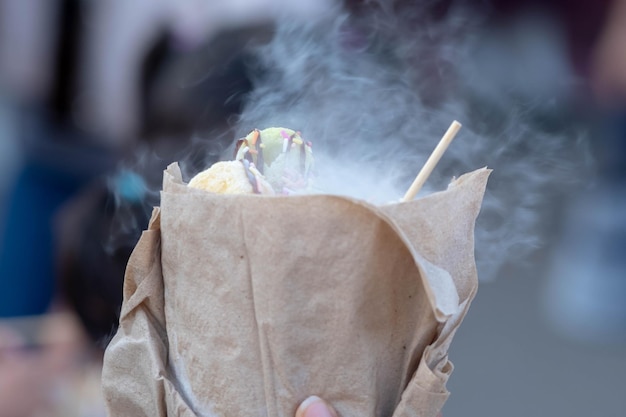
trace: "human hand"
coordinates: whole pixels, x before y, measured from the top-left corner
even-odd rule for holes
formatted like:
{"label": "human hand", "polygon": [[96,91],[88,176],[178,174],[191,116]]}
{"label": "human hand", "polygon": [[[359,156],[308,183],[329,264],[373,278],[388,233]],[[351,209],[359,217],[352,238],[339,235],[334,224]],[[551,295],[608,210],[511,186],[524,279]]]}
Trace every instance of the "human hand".
{"label": "human hand", "polygon": [[[311,396],[304,400],[301,404],[296,411],[295,417],[338,417],[337,413],[332,407],[319,397],[315,396]],[[441,412],[436,417],[442,417]]]}
{"label": "human hand", "polygon": [[338,417],[338,416],[334,409],[323,400],[316,396],[311,396],[304,400],[301,404],[296,411],[295,417]]}

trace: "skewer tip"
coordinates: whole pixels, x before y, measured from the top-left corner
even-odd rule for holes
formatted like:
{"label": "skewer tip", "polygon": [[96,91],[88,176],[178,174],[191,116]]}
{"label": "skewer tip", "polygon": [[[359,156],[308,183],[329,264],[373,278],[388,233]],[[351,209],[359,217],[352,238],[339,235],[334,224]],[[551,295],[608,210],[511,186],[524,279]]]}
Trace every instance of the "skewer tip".
{"label": "skewer tip", "polygon": [[444,135],[420,172],[419,172],[411,186],[404,196],[400,201],[405,202],[412,200],[417,194],[436,165],[443,154],[462,126],[457,120],[454,120]]}

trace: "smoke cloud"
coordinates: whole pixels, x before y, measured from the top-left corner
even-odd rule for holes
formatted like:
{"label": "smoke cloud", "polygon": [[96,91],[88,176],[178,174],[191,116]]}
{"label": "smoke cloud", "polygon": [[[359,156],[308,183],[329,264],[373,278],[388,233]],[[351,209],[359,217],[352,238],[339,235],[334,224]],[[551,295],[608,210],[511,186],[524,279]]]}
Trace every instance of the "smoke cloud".
{"label": "smoke cloud", "polygon": [[254,51],[258,67],[252,69],[254,88],[234,129],[235,137],[242,137],[252,129],[281,126],[298,130],[313,143],[318,173],[318,186],[327,192],[352,196],[383,204],[400,198],[453,119],[459,120],[464,126],[429,180],[423,194],[444,189],[453,177],[484,166],[494,169],[476,231],[479,272],[483,279],[493,279],[504,262],[520,262],[540,244],[541,236],[537,229],[549,192],[576,183],[578,174],[585,165],[585,132],[581,125],[568,124],[567,95],[577,81],[568,70],[560,37],[551,24],[534,16],[519,20],[514,27],[501,31],[487,30],[483,24],[489,11],[452,7],[435,19],[429,6],[403,8],[388,2],[378,2],[366,13],[350,14],[338,8],[320,20],[309,22],[286,20],[278,22],[274,39]]}
{"label": "smoke cloud", "polygon": [[[452,178],[486,165],[493,170],[476,230],[476,252],[480,278],[486,281],[497,277],[504,263],[523,263],[541,244],[540,225],[555,196],[579,188],[590,165],[586,145],[589,136],[584,119],[579,122],[570,97],[579,82],[570,72],[558,26],[540,15],[525,15],[503,28],[489,24],[489,9],[454,5],[442,10],[434,6],[441,3],[380,1],[367,2],[355,12],[337,6],[314,20],[278,19],[271,40],[248,50],[250,58],[246,63],[253,89],[243,99],[243,109],[235,120],[229,119],[226,126],[201,128],[186,149],[158,157],[158,150],[142,151],[137,157],[135,172],[155,174],[145,182],[144,205],[158,205],[158,191],[162,166],[178,159],[186,179],[220,159],[232,159],[234,142],[253,129],[280,126],[301,131],[304,138],[313,142],[318,188],[327,193],[347,195],[381,204],[399,200],[453,119],[459,120],[464,126],[432,174],[421,195],[445,189]],[[134,177],[121,177],[132,190],[142,189]]]}

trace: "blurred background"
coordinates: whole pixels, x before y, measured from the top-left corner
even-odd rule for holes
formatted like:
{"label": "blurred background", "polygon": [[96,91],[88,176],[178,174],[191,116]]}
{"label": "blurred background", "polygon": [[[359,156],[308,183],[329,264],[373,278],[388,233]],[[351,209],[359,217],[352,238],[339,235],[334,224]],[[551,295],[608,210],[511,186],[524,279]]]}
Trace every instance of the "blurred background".
{"label": "blurred background", "polygon": [[[485,165],[495,168],[477,230],[479,269],[483,283],[449,355],[457,367],[449,384],[452,394],[443,411],[444,416],[626,416],[626,91],[626,0],[479,1],[327,0],[135,0],[0,0],[0,417],[41,416],[105,416],[98,384],[103,351],[116,329],[125,264],[158,199],[162,169],[179,160],[186,175],[200,171],[223,156],[241,133],[282,118],[292,124],[303,102],[320,103],[300,85],[310,84],[343,103],[341,84],[368,86],[355,92],[356,101],[398,84],[409,98],[398,106],[419,110],[406,116],[386,113],[384,121],[365,108],[338,109],[331,103],[321,103],[332,119],[346,110],[354,120],[373,118],[376,127],[350,133],[375,141],[388,131],[397,132],[385,144],[402,143],[411,132],[426,139],[404,149],[411,161],[423,161],[451,120],[458,117],[464,124],[465,142],[444,158],[433,187],[441,189],[451,176]],[[337,144],[310,126],[309,138],[323,147]],[[321,109],[315,124],[325,124]],[[274,59],[285,44],[284,58]]]}

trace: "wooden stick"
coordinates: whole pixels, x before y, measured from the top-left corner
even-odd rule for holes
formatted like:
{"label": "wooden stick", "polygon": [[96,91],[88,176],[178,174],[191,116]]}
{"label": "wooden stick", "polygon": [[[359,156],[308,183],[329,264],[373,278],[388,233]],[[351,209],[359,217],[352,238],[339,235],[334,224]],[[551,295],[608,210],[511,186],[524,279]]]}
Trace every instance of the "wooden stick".
{"label": "wooden stick", "polygon": [[452,123],[418,174],[410,187],[404,196],[401,201],[406,202],[413,200],[420,190],[432,172],[446,150],[462,126],[459,122],[455,120]]}

